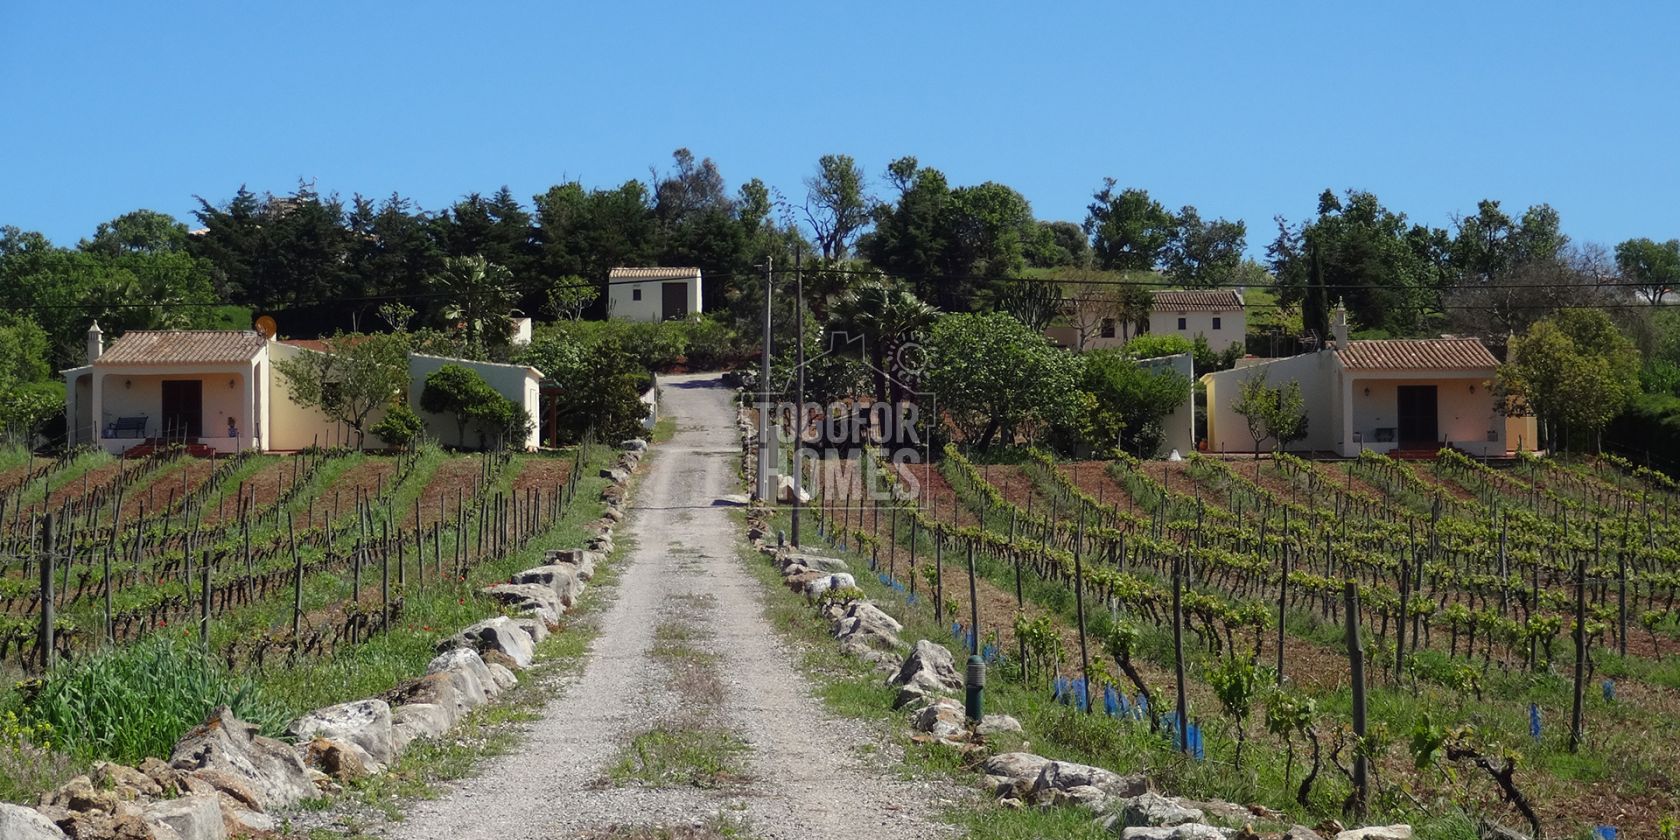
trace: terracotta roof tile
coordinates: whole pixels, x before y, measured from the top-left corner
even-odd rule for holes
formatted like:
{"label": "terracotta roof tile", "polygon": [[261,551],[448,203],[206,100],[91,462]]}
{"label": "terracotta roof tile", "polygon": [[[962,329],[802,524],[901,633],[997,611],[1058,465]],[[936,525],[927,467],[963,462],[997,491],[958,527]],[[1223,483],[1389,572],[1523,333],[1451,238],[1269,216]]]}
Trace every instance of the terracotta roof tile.
{"label": "terracotta roof tile", "polygon": [[609,271],[609,281],[644,280],[671,280],[697,278],[701,276],[701,269],[693,267],[615,267]]}
{"label": "terracotta roof tile", "polygon": [[249,361],[263,349],[267,339],[253,331],[222,331],[200,330],[156,331],[131,330],[123,334],[94,362],[95,366],[150,364],[234,363]]}
{"label": "terracotta roof tile", "polygon": [[1153,304],[1156,309],[1181,312],[1204,311],[1225,311],[1242,309],[1244,305],[1242,298],[1235,290],[1224,289],[1220,290],[1162,290],[1153,292]]}
{"label": "terracotta roof tile", "polygon": [[1471,338],[1449,338],[1441,339],[1350,340],[1348,348],[1336,350],[1337,356],[1345,368],[1352,370],[1435,370],[1486,369],[1498,367],[1497,360],[1478,339]]}

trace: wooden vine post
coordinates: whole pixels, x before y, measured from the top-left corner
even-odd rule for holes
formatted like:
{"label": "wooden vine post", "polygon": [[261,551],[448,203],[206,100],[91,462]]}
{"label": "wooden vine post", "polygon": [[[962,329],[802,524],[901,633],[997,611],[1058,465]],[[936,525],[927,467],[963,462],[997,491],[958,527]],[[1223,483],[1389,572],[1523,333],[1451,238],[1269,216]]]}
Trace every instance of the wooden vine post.
{"label": "wooden vine post", "polygon": [[[1583,708],[1586,656],[1585,556],[1577,552],[1575,575],[1575,625],[1574,632],[1575,654],[1571,716],[1571,729],[1569,747],[1571,753],[1578,752],[1583,740]],[[1595,555],[1598,538],[1598,526],[1595,522]]]}
{"label": "wooden vine post", "polygon": [[39,636],[40,660],[43,673],[50,671],[53,665],[55,639],[54,634],[54,576],[55,567],[53,559],[55,526],[53,514],[49,509],[43,516],[41,524],[41,540],[42,554],[39,561],[41,611],[40,615]]}
{"label": "wooden vine post", "polygon": [[1283,529],[1279,552],[1281,568],[1278,607],[1278,629],[1276,659],[1276,683],[1281,686],[1285,678],[1285,655],[1286,617],[1291,555],[1290,549],[1289,510],[1286,506],[1283,512]]}
{"label": "wooden vine post", "polygon": [[971,612],[971,622],[969,632],[970,651],[971,655],[979,655],[981,650],[980,643],[980,622],[978,612],[978,603],[976,581],[975,550],[975,542],[969,541],[967,552],[967,565],[968,583]]}
{"label": "wooden vine post", "polygon": [[1183,567],[1189,551],[1189,545],[1186,541],[1184,556],[1177,558],[1174,564],[1172,579],[1173,584],[1172,605],[1174,658],[1177,706],[1175,710],[1177,743],[1180,752],[1188,753],[1189,743],[1187,732],[1188,723],[1182,625],[1182,609]]}
{"label": "wooden vine post", "polygon": [[1364,653],[1360,636],[1359,601],[1357,585],[1353,580],[1344,580],[1345,631],[1353,694],[1352,718],[1354,734],[1357,741],[1354,759],[1352,803],[1356,814],[1363,819],[1368,799],[1368,767],[1362,744],[1366,734],[1366,684],[1364,670]]}
{"label": "wooden vine post", "polygon": [[1081,672],[1085,701],[1085,712],[1090,713],[1095,705],[1091,701],[1089,671],[1089,657],[1084,606],[1082,569],[1082,561],[1084,530],[1084,514],[1082,508],[1078,523],[1078,528],[1073,552],[1074,558],[1076,609],[1081,658]]}

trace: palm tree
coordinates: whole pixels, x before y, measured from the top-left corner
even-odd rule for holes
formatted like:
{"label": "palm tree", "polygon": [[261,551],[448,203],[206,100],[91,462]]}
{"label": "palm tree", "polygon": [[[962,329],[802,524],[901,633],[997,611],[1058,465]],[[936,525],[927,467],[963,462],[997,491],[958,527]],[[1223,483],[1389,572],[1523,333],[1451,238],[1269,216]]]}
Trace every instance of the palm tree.
{"label": "palm tree", "polygon": [[832,330],[862,338],[872,368],[876,399],[896,406],[905,398],[901,377],[888,377],[889,360],[895,359],[903,346],[928,327],[939,314],[939,310],[923,301],[905,287],[884,278],[869,280],[846,293],[833,308],[830,324]]}
{"label": "palm tree", "polygon": [[446,258],[443,271],[427,277],[427,284],[432,290],[441,294],[446,303],[444,314],[447,319],[461,325],[469,345],[488,332],[494,336],[505,337],[509,318],[516,294],[512,286],[512,275],[505,267],[489,262],[479,255]]}

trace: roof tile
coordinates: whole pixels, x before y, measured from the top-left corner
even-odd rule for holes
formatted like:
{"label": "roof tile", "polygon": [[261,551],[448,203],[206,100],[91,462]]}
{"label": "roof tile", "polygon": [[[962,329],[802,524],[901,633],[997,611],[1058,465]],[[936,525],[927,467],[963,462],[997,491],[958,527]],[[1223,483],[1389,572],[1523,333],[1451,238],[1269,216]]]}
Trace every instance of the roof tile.
{"label": "roof tile", "polygon": [[267,340],[255,331],[174,330],[160,331],[132,330],[123,334],[94,362],[95,366],[147,364],[235,363],[249,361],[263,349]]}
{"label": "roof tile", "polygon": [[642,280],[671,280],[697,278],[701,276],[701,269],[694,267],[613,267],[609,273],[609,281]]}
{"label": "roof tile", "polygon": [[1153,292],[1153,304],[1156,309],[1183,312],[1220,311],[1241,310],[1244,305],[1243,299],[1235,290],[1222,289],[1220,290],[1162,290]]}
{"label": "roof tile", "polygon": [[1472,338],[1447,338],[1439,339],[1350,340],[1348,348],[1336,350],[1337,356],[1345,368],[1352,370],[1432,370],[1485,369],[1498,367],[1498,361],[1479,340]]}

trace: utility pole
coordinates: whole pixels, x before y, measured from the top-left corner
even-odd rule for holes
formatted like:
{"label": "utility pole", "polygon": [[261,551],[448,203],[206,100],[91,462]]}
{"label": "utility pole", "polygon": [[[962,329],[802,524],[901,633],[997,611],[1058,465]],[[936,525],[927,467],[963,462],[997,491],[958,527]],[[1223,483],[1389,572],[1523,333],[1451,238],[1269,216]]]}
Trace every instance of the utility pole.
{"label": "utility pole", "polygon": [[803,471],[800,457],[806,420],[804,399],[805,395],[805,378],[804,307],[802,285],[802,248],[795,248],[795,279],[796,295],[795,306],[796,378],[794,437],[792,458],[793,472],[793,492],[791,522],[792,543],[797,548],[800,544],[800,523]]}
{"label": "utility pole", "polygon": [[759,448],[757,485],[759,499],[767,503],[773,503],[770,480],[771,447],[770,440],[770,412],[769,393],[771,373],[772,301],[773,260],[767,256],[765,264],[761,370],[759,385],[759,409],[758,442]]}

